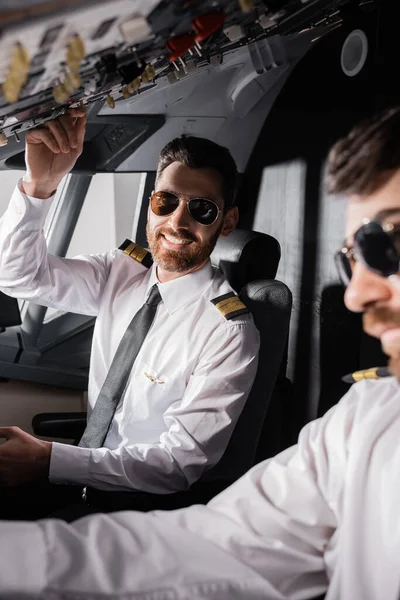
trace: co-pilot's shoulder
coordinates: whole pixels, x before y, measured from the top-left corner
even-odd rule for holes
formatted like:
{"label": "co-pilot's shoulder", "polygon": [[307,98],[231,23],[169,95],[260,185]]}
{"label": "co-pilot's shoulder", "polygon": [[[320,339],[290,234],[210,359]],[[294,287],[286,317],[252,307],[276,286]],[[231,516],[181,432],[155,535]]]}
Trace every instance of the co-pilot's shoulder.
{"label": "co-pilot's shoulder", "polygon": [[385,376],[372,379],[373,378],[368,378],[362,379],[353,384],[349,391],[352,396],[361,398],[362,399],[371,399],[371,401],[381,398],[385,398],[397,396],[400,398],[400,385],[398,380],[392,376],[385,375]]}
{"label": "co-pilot's shoulder", "polygon": [[391,413],[397,419],[400,415],[400,385],[396,378],[391,376],[378,379],[362,379],[354,383],[339,403],[340,407],[347,412],[349,411],[353,414],[356,421],[360,422],[366,419],[376,419],[380,420],[383,415]]}

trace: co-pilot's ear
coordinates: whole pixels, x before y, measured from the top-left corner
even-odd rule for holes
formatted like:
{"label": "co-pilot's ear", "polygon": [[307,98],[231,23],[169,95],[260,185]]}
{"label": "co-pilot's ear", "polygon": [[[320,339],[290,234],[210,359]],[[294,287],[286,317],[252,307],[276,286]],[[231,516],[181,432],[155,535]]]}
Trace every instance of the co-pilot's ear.
{"label": "co-pilot's ear", "polygon": [[234,207],[229,209],[224,216],[224,220],[222,229],[220,233],[220,237],[225,237],[229,236],[231,232],[235,229],[238,221],[239,214],[238,207]]}

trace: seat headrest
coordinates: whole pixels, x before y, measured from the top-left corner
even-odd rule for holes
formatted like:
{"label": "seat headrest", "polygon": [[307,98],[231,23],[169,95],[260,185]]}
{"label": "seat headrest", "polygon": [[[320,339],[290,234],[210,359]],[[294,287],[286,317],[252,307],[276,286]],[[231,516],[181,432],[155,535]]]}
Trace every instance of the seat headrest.
{"label": "seat headrest", "polygon": [[279,242],[273,237],[264,233],[236,229],[227,237],[220,237],[211,256],[211,262],[220,269],[234,290],[238,293],[248,282],[260,279],[274,279],[278,268],[281,252]]}

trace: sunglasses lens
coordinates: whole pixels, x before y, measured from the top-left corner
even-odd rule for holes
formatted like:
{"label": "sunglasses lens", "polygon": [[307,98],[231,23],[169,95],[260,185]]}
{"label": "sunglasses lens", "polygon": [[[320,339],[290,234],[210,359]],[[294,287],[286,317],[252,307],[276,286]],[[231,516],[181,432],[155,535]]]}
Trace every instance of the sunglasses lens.
{"label": "sunglasses lens", "polygon": [[165,216],[170,214],[175,211],[179,204],[179,198],[173,194],[168,192],[154,192],[151,197],[151,211],[158,216]]}
{"label": "sunglasses lens", "polygon": [[383,277],[387,277],[398,272],[399,268],[399,255],[392,241],[392,237],[385,232],[379,222],[372,221],[362,227],[356,232],[355,237],[354,246],[362,261],[370,269]]}
{"label": "sunglasses lens", "polygon": [[[207,199],[199,198],[193,198],[187,204],[190,215],[198,222],[203,225],[211,225],[217,219],[219,212],[217,205],[213,202]],[[151,210],[158,216],[166,216],[171,214],[176,210],[179,205],[179,197],[171,192],[158,191],[153,193],[150,200]]]}
{"label": "sunglasses lens", "polygon": [[335,262],[340,279],[345,286],[349,285],[352,275],[352,270],[350,262],[346,254],[339,250],[335,255]]}
{"label": "sunglasses lens", "polygon": [[189,201],[188,206],[189,211],[192,217],[198,222],[203,225],[210,225],[215,222],[218,216],[218,208],[216,204],[210,200],[198,198],[194,198]]}

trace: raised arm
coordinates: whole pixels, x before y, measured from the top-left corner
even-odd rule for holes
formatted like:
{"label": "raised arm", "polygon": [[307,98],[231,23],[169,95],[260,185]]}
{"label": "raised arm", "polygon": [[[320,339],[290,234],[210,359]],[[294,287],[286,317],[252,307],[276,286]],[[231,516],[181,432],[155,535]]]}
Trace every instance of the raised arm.
{"label": "raised arm", "polygon": [[8,295],[69,311],[97,315],[98,303],[107,275],[106,257],[81,257],[77,259],[64,259],[48,254],[43,231],[43,226],[54,194],[61,180],[72,168],[82,151],[85,132],[86,116],[84,111],[74,109],[58,119],[49,122],[43,127],[32,130],[26,135],[26,161],[27,171],[13,195],[6,211],[0,220],[0,289]]}

